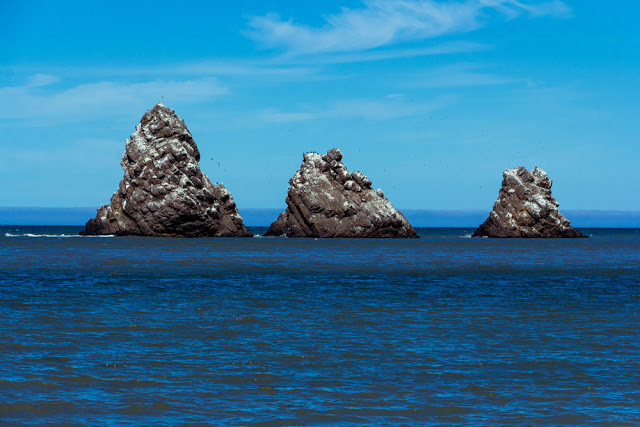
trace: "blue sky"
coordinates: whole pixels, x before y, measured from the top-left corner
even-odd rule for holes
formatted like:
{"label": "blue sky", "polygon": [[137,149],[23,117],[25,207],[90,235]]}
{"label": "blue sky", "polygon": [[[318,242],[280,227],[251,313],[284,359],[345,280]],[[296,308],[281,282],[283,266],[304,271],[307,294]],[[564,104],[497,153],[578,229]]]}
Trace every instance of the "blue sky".
{"label": "blue sky", "polygon": [[0,206],[96,207],[107,203],[123,175],[119,163],[126,140],[144,112],[160,100],[183,117],[202,153],[201,169],[214,181],[225,182],[240,208],[283,208],[289,179],[300,165],[303,152],[341,148],[347,168],[363,170],[397,207],[408,209],[491,209],[505,168],[542,166],[554,181],[554,197],[567,209],[639,210],[640,110],[640,3],[634,0],[602,1],[429,0],[174,2],[27,2],[6,0],[1,2],[0,55]]}

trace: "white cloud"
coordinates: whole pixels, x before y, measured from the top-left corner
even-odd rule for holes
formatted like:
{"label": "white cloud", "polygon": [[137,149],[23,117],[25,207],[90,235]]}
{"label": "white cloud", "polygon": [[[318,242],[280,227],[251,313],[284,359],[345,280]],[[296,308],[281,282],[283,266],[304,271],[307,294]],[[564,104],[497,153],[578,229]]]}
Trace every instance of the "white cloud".
{"label": "white cloud", "polygon": [[487,72],[482,70],[480,66],[475,64],[456,64],[447,66],[438,67],[407,75],[400,79],[402,82],[403,87],[418,88],[455,88],[479,86],[494,86],[518,83],[523,84],[531,84],[527,79],[517,78],[510,78]]}
{"label": "white cloud", "polygon": [[566,4],[559,0],[555,0],[532,5],[527,5],[525,2],[512,0],[512,3],[525,10],[534,17],[549,16],[567,17],[571,15],[572,11]]}
{"label": "white cloud", "polygon": [[294,66],[289,62],[278,59],[268,58],[257,60],[245,60],[231,58],[227,59],[206,59],[197,61],[185,62],[161,63],[150,66],[131,65],[111,66],[48,65],[46,69],[49,74],[41,74],[43,69],[42,65],[0,65],[0,72],[24,75],[31,74],[31,79],[36,85],[40,82],[47,84],[55,82],[59,80],[50,74],[64,75],[66,79],[71,78],[83,78],[99,76],[108,80],[118,77],[134,78],[142,76],[146,78],[153,76],[165,78],[172,76],[179,78],[190,77],[223,77],[236,78],[259,77],[264,80],[283,81],[314,79],[320,69],[306,65]]}
{"label": "white cloud", "polygon": [[131,111],[139,112],[150,108],[163,97],[169,104],[184,103],[195,103],[205,101],[217,96],[227,93],[227,89],[221,85],[214,79],[205,79],[178,81],[157,80],[139,83],[125,83],[105,81],[81,84],[67,89],[51,89],[46,86],[59,80],[55,76],[35,75],[24,86],[0,87],[0,99],[4,99],[0,106],[0,119],[24,120],[36,123],[80,121]]}
{"label": "white cloud", "polygon": [[267,47],[282,48],[291,54],[308,54],[357,51],[376,48],[404,41],[428,39],[447,34],[471,31],[481,26],[489,13],[497,12],[509,19],[525,14],[535,17],[547,15],[565,15],[569,13],[569,8],[559,0],[540,2],[509,0],[475,0],[438,2],[434,0],[364,0],[364,8],[354,9],[343,8],[340,13],[325,17],[326,23],[321,29],[295,23],[291,20],[282,20],[278,15],[272,14],[252,17],[249,24],[251,28],[249,35]]}
{"label": "white cloud", "polygon": [[332,120],[373,120],[380,121],[424,115],[449,106],[456,102],[457,98],[451,95],[437,97],[431,102],[416,102],[402,94],[392,94],[379,99],[368,98],[346,99],[327,103],[324,107],[316,109],[307,108],[302,111],[285,112],[273,109],[269,109],[258,114],[258,120],[267,123],[280,123],[327,119]]}
{"label": "white cloud", "polygon": [[291,63],[302,62],[306,64],[335,64],[357,62],[363,62],[389,60],[415,57],[475,52],[489,49],[489,46],[477,43],[467,42],[448,42],[439,44],[435,46],[424,48],[392,49],[380,49],[372,51],[348,52],[339,52],[316,55],[312,58],[305,56],[300,58],[296,57],[281,58],[281,60],[286,61]]}
{"label": "white cloud", "polygon": [[26,87],[33,88],[46,86],[50,85],[59,81],[57,77],[52,75],[39,73],[31,76],[26,83]]}

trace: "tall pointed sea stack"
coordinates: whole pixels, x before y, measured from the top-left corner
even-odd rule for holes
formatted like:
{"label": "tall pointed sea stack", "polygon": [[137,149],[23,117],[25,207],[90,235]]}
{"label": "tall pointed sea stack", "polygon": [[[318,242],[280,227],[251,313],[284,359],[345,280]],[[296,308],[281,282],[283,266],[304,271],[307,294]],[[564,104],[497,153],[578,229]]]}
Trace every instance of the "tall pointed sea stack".
{"label": "tall pointed sea stack", "polygon": [[473,237],[523,238],[570,238],[585,237],[577,230],[572,227],[569,222],[558,210],[559,205],[551,194],[552,182],[544,171],[537,167],[530,172],[524,166],[503,172],[502,186],[498,198],[488,219],[474,232]]}
{"label": "tall pointed sea stack", "polygon": [[207,176],[203,175],[199,167],[200,153],[184,121],[172,111],[159,102],[153,109],[145,113],[135,131],[126,142],[126,149],[121,161],[125,173],[118,189],[111,198],[111,203],[98,209],[96,218],[88,221],[82,235],[109,235],[177,236],[194,237],[206,236],[227,237],[248,237],[252,235],[244,225],[229,191],[222,185],[213,185]]}
{"label": "tall pointed sea stack", "polygon": [[342,153],[337,149],[332,149],[325,155],[314,153],[305,153],[303,162],[299,170],[289,182],[290,186],[286,200],[287,208],[270,227],[265,235],[270,236],[337,238],[410,238],[419,237],[406,218],[385,198],[381,189],[373,190],[369,179],[359,171],[350,174],[341,161]]}

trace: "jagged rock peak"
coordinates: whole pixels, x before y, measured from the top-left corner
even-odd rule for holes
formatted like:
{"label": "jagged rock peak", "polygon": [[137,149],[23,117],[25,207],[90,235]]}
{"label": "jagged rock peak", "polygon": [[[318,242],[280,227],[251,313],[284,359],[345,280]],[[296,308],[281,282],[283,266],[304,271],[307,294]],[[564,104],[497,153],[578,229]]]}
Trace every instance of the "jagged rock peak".
{"label": "jagged rock peak", "polygon": [[351,174],[343,164],[341,151],[335,148],[323,155],[312,152],[304,154],[302,165],[289,182],[290,185],[286,199],[287,208],[270,227],[266,235],[271,236],[337,238],[409,238],[418,237],[412,226],[400,212],[396,210],[380,189],[373,190],[371,180],[358,170]]}
{"label": "jagged rock peak", "polygon": [[179,236],[192,237],[208,236],[229,237],[247,237],[252,235],[244,225],[231,195],[223,185],[213,185],[207,176],[203,175],[199,167],[200,154],[196,144],[183,120],[163,104],[158,103],[154,108],[144,114],[135,131],[126,142],[125,152],[121,160],[124,176],[118,189],[111,198],[111,203],[98,209],[96,218],[88,221],[82,235],[107,235]]}
{"label": "jagged rock peak", "polygon": [[552,196],[551,192],[552,182],[547,175],[541,168],[537,167],[530,171],[523,167],[504,171],[502,184],[498,198],[488,219],[474,232],[473,237],[526,238],[570,238],[585,237],[577,230],[572,227],[569,222],[558,210],[559,205]]}

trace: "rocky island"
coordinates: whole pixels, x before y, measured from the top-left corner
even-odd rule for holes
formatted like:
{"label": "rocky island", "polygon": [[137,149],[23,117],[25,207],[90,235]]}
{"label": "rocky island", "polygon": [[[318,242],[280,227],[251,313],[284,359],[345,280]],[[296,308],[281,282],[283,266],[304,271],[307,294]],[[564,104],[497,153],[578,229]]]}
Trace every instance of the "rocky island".
{"label": "rocky island", "polygon": [[498,198],[488,219],[473,233],[473,237],[516,238],[574,238],[585,237],[579,231],[572,227],[567,219],[558,210],[559,205],[552,196],[551,192],[552,182],[544,171],[538,167],[530,171],[523,167],[518,167],[504,172],[502,185]]}
{"label": "rocky island", "polygon": [[222,185],[213,185],[207,176],[203,175],[199,167],[200,153],[192,136],[182,119],[159,102],[154,108],[143,115],[139,126],[126,142],[126,149],[121,161],[125,173],[118,189],[111,198],[110,204],[99,208],[96,217],[88,221],[82,235],[130,235],[175,237],[179,236],[190,237],[210,236],[215,237],[248,237],[252,235],[245,227],[230,192]]}
{"label": "rocky island", "polygon": [[373,190],[371,181],[359,171],[350,174],[342,162],[342,152],[334,148],[325,155],[314,153],[305,153],[302,165],[289,182],[290,185],[286,199],[287,208],[270,227],[265,235],[270,236],[334,238],[417,238],[417,234],[409,222],[391,203],[380,189]]}

